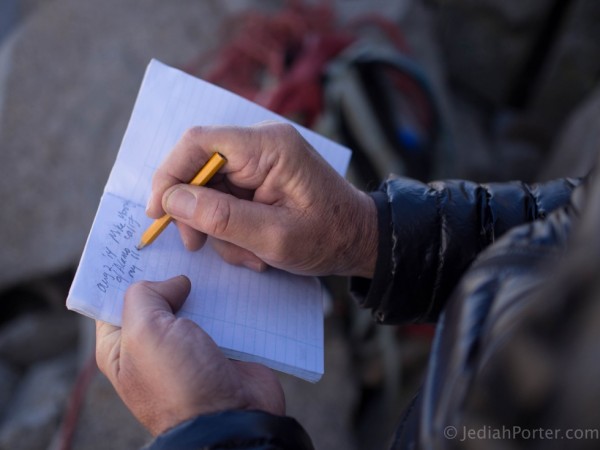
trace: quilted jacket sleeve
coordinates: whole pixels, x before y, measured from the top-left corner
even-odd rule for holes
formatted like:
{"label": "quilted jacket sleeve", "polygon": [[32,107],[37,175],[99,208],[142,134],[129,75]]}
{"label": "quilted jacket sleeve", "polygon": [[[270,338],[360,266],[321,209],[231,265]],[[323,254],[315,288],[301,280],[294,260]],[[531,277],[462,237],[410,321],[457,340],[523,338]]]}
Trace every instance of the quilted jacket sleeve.
{"label": "quilted jacket sleeve", "polygon": [[230,449],[247,450],[313,450],[314,448],[308,435],[296,420],[290,417],[277,416],[261,411],[230,410],[208,415],[202,415],[181,424],[159,436],[148,446],[143,450],[214,450]]}
{"label": "quilted jacket sleeve", "polygon": [[379,233],[378,259],[373,280],[353,278],[351,286],[354,295],[362,306],[371,308],[377,321],[383,323],[424,322],[436,320],[448,297],[462,275],[481,250],[486,247],[512,227],[544,217],[551,211],[568,203],[572,191],[581,181],[573,179],[561,179],[541,184],[529,185],[519,182],[483,184],[456,180],[434,182],[426,184],[406,178],[390,178],[371,194],[376,203],[378,211]]}

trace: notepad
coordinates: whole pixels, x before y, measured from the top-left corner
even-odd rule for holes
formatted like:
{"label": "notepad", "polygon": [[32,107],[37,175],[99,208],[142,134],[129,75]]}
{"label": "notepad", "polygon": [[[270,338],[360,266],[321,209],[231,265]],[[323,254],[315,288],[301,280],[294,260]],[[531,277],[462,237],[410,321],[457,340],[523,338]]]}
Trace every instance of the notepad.
{"label": "notepad", "polygon": [[[289,121],[243,98],[152,59],[147,69],[125,134],[114,165],[106,185],[67,300],[67,307],[92,318],[120,325],[124,292],[130,284],[140,280],[163,280],[183,273],[192,281],[192,291],[178,315],[193,320],[207,332],[227,356],[234,359],[262,363],[272,368],[315,382],[324,373],[323,289],[317,278],[295,275],[271,268],[262,273],[228,265],[207,245],[199,252],[189,252],[183,246],[174,225],[170,225],[152,245],[139,252],[136,247],[142,233],[152,221],[145,214],[145,206],[150,194],[153,173],[187,128],[198,125],[250,125],[266,120]],[[350,158],[349,150],[301,126],[293,125],[340,174],[345,174]]]}

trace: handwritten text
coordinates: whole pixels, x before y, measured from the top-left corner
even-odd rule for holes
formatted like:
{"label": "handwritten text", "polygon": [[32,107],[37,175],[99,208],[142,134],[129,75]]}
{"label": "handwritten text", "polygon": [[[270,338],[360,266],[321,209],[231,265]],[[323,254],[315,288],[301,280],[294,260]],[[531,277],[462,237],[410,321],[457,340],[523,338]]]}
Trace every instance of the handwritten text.
{"label": "handwritten text", "polygon": [[140,254],[135,246],[136,242],[135,238],[137,233],[141,227],[141,223],[135,219],[131,210],[133,205],[129,202],[125,202],[122,208],[117,212],[115,220],[110,226],[108,230],[106,244],[101,254],[103,258],[102,273],[96,287],[103,293],[108,292],[109,288],[116,284],[129,283],[133,281],[137,273],[142,271],[138,265],[140,258]]}

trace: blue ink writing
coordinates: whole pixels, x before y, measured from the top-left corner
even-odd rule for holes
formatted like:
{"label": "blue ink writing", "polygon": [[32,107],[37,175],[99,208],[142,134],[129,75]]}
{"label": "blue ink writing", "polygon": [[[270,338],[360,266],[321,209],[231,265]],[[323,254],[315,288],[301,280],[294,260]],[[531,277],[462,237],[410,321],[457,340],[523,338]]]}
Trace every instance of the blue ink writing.
{"label": "blue ink writing", "polygon": [[96,283],[96,287],[103,293],[107,293],[112,286],[132,282],[137,273],[142,272],[142,269],[136,264],[140,259],[140,254],[135,245],[137,232],[141,229],[141,224],[134,216],[132,212],[134,205],[130,202],[125,202],[120,210],[117,211],[115,221],[111,223],[106,234],[107,242],[101,254],[104,260],[100,280]]}

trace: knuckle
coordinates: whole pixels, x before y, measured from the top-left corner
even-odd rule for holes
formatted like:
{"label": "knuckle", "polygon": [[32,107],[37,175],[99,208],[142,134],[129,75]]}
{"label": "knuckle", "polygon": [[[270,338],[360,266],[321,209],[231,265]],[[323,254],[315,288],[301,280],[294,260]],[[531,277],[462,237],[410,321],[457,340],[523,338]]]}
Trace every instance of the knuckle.
{"label": "knuckle", "polygon": [[261,123],[254,127],[249,128],[249,131],[271,138],[275,137],[284,138],[293,138],[299,134],[296,128],[292,125],[286,122],[272,120],[261,122]]}
{"label": "knuckle", "polygon": [[232,265],[238,265],[241,263],[241,259],[236,249],[228,245],[219,248],[219,253],[225,262]]}
{"label": "knuckle", "polygon": [[231,221],[231,204],[226,200],[222,199],[218,199],[212,208],[207,208],[204,213],[206,217],[207,228],[206,233],[213,236],[227,236],[230,229]]}
{"label": "knuckle", "polygon": [[97,345],[95,354],[96,362],[98,368],[103,374],[107,375],[106,369],[105,366],[106,358],[105,351],[103,347],[98,346]]}
{"label": "knuckle", "polygon": [[280,265],[284,263],[289,259],[289,255],[293,253],[292,246],[293,237],[290,234],[289,228],[284,226],[281,224],[273,224],[269,227],[269,231],[268,233],[270,237],[269,241],[268,256],[269,261],[276,265]]}
{"label": "knuckle", "polygon": [[163,187],[165,176],[166,175],[164,170],[161,165],[159,168],[157,168],[152,177],[151,187],[153,191],[156,190],[160,189]]}
{"label": "knuckle", "polygon": [[276,133],[281,134],[284,138],[288,138],[293,139],[298,135],[298,132],[294,126],[288,123],[279,122],[273,124],[273,129]]}
{"label": "knuckle", "polygon": [[197,140],[202,133],[204,127],[200,126],[193,126],[193,127],[186,129],[183,134],[182,139],[186,141],[191,141],[193,142]]}
{"label": "knuckle", "polygon": [[169,172],[169,167],[162,163],[156,170],[153,175],[151,184],[152,190],[161,193],[173,184],[173,178]]}

